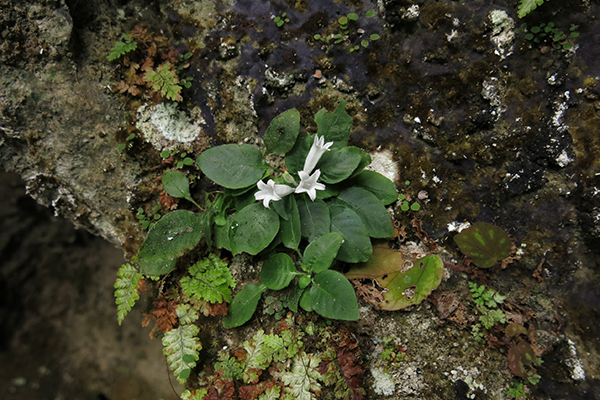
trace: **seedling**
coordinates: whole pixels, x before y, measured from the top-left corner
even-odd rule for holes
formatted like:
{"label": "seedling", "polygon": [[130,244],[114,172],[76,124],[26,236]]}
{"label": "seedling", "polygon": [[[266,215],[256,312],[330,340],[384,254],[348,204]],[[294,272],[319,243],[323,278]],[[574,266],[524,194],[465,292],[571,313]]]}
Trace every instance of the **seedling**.
{"label": "seedling", "polygon": [[291,19],[287,18],[287,13],[285,12],[280,15],[282,16],[275,16],[273,17],[273,21],[275,22],[278,27],[282,27],[284,24],[285,23],[289,23]]}
{"label": "seedling", "polygon": [[524,33],[524,38],[535,43],[550,45],[555,48],[561,48],[565,50],[570,50],[573,46],[572,39],[579,37],[579,32],[577,32],[579,25],[571,25],[568,32],[566,33],[558,29],[552,21],[548,23],[544,23],[528,28],[527,24],[523,23],[520,28],[516,29],[514,33]]}

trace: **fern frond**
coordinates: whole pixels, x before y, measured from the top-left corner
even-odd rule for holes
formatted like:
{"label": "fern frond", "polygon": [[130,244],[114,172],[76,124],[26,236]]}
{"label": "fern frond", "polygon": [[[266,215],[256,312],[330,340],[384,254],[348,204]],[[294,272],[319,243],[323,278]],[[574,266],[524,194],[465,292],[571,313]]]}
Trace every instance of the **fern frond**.
{"label": "fern frond", "polygon": [[156,70],[149,70],[146,74],[146,80],[153,89],[160,92],[165,97],[173,101],[182,101],[183,99],[180,94],[182,87],[176,84],[179,82],[176,71],[171,63],[165,62],[159,66]]}
{"label": "fern frond", "polygon": [[117,306],[117,311],[118,323],[120,326],[127,313],[132,309],[139,297],[139,282],[143,275],[131,264],[128,263],[121,266],[117,274],[117,279],[114,286],[115,290],[115,298]]}
{"label": "fern frond", "polygon": [[259,396],[258,400],[279,400],[280,398],[280,387],[276,386],[273,387],[268,389],[264,392],[264,393]]}
{"label": "fern frond", "polygon": [[203,400],[204,396],[208,393],[207,389],[200,389],[192,391],[188,390],[184,391],[181,395],[181,399],[184,400]]}
{"label": "fern frond", "polygon": [[189,271],[191,277],[183,277],[180,281],[181,287],[185,295],[193,299],[207,301],[211,303],[227,302],[231,302],[231,291],[236,285],[228,265],[214,254],[210,254],[208,257],[198,262],[191,267]]}
{"label": "fern frond", "polygon": [[109,61],[113,61],[121,57],[127,53],[133,51],[137,49],[137,43],[132,41],[132,38],[126,34],[122,35],[124,42],[120,41],[117,41],[111,50],[108,59]]}
{"label": "fern frond", "polygon": [[532,11],[538,7],[536,6],[541,6],[544,2],[544,0],[521,0],[518,9],[518,17],[521,18],[525,17],[527,15]]}
{"label": "fern frond", "polygon": [[198,354],[202,347],[200,342],[196,338],[199,332],[199,328],[194,325],[181,325],[177,328],[171,330],[164,335],[162,342],[164,347],[163,354],[167,356],[167,360],[179,383],[183,385],[190,375],[191,371],[195,366],[196,362],[199,358]]}
{"label": "fern frond", "polygon": [[313,400],[317,399],[322,387],[317,381],[321,375],[317,369],[321,360],[318,356],[302,353],[294,359],[291,370],[282,374],[281,378],[286,387],[285,389],[287,396],[296,400]]}

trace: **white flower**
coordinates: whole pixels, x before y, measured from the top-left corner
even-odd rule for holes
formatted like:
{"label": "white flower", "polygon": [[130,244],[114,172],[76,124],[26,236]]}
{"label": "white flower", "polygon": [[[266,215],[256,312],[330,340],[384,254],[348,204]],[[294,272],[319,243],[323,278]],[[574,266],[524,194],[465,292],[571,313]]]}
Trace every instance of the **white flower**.
{"label": "white flower", "polygon": [[325,190],[325,185],[316,181],[319,179],[321,173],[318,168],[312,175],[310,175],[304,171],[299,171],[298,173],[301,181],[297,188],[295,189],[295,193],[307,193],[312,201],[314,201],[316,197],[316,190]]}
{"label": "white flower", "polygon": [[270,179],[266,184],[262,181],[260,181],[256,184],[260,191],[254,194],[256,200],[263,200],[263,205],[267,208],[269,208],[269,201],[278,201],[290,193],[294,192],[294,188],[287,185],[279,184],[275,184],[274,180]]}
{"label": "white flower", "polygon": [[330,146],[335,142],[330,142],[324,143],[324,136],[318,137],[320,136],[316,135],[315,136],[313,144],[310,149],[305,161],[303,170],[306,174],[310,174],[313,170],[317,164],[321,157],[326,151],[330,151]]}

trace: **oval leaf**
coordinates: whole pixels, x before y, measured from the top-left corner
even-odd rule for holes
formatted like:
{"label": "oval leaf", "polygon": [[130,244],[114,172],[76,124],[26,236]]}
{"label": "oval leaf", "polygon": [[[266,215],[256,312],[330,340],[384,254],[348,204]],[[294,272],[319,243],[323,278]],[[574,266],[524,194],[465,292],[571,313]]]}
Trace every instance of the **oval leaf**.
{"label": "oval leaf", "polygon": [[322,172],[321,181],[328,184],[333,184],[341,182],[351,176],[351,175],[359,165],[362,159],[361,155],[362,151],[356,147],[343,147],[345,148],[335,149],[324,153],[317,166]]}
{"label": "oval leaf", "polygon": [[303,195],[297,197],[297,203],[299,212],[301,227],[301,235],[311,241],[318,237],[330,232],[330,220],[329,209],[323,200],[317,199],[315,201],[311,201],[308,196]]}
{"label": "oval leaf", "polygon": [[300,129],[300,115],[297,109],[291,109],[282,113],[273,119],[264,136],[264,145],[265,143],[267,153],[286,153],[291,150],[295,143]]}
{"label": "oval leaf", "polygon": [[338,198],[348,204],[360,217],[366,229],[369,236],[376,238],[387,238],[392,236],[393,232],[393,227],[391,219],[382,202],[371,192],[359,187],[351,187],[344,190],[339,194]]}
{"label": "oval leaf", "polygon": [[160,276],[170,271],[174,266],[174,260],[181,255],[187,250],[191,249],[201,240],[203,233],[203,216],[186,210],[176,210],[165,215],[149,230],[147,239],[142,245],[138,254],[138,263],[141,271],[145,274],[151,276]]}
{"label": "oval leaf", "polygon": [[229,306],[228,313],[223,320],[225,328],[234,328],[242,325],[251,318],[255,311],[261,296],[265,292],[267,288],[264,284],[248,284],[237,294]]}
{"label": "oval leaf", "polygon": [[318,273],[329,268],[336,256],[344,238],[342,234],[338,232],[332,232],[319,237],[310,243],[305,249],[301,266],[305,271],[309,272]]}
{"label": "oval leaf", "polygon": [[219,185],[231,189],[237,189],[249,187],[257,183],[262,177],[264,172],[267,168],[261,153],[257,148],[247,144],[238,145],[234,144],[229,144],[211,148],[203,152],[197,159],[197,164],[205,175]]}
{"label": "oval leaf", "polygon": [[294,196],[287,196],[280,202],[283,203],[288,216],[287,220],[282,218],[280,221],[282,242],[285,247],[292,249],[297,249],[300,243],[301,237],[301,225],[300,216],[297,203]]}
{"label": "oval leaf", "polygon": [[313,284],[308,291],[309,303],[317,313],[327,318],[343,320],[356,320],[360,317],[357,303],[357,299],[352,284],[341,273],[331,270],[326,270],[319,273],[314,277]]}
{"label": "oval leaf", "polygon": [[235,214],[232,215],[229,233],[230,244],[231,250],[234,255],[244,252],[255,255],[267,247],[277,235],[280,226],[279,217],[275,211],[265,208],[262,203],[254,203],[244,208]]}
{"label": "oval leaf", "polygon": [[488,268],[494,265],[498,261],[502,260],[509,256],[511,251],[511,241],[508,235],[500,228],[494,225],[482,222],[477,222],[454,237],[455,241],[463,253],[471,257],[474,264],[481,268]]}
{"label": "oval leaf", "polygon": [[343,202],[329,204],[331,223],[331,232],[339,232],[344,236],[344,240],[340,248],[336,257],[338,260],[351,263],[355,263],[368,261],[372,253],[372,249],[371,240],[359,216]]}
{"label": "oval leaf", "polygon": [[352,178],[351,183],[354,186],[359,186],[371,192],[385,205],[392,203],[398,199],[398,193],[395,184],[388,178],[374,171],[366,170]]}
{"label": "oval leaf", "polygon": [[275,290],[281,290],[288,286],[292,280],[298,273],[290,256],[284,253],[278,253],[271,257],[263,263],[260,275],[261,282],[270,289]]}
{"label": "oval leaf", "polygon": [[373,254],[370,260],[351,269],[345,276],[349,279],[368,279],[375,280],[385,291],[380,291],[384,301],[379,300],[375,296],[365,299],[383,310],[397,310],[419,303],[440,285],[443,274],[443,262],[438,256],[430,255],[413,262],[403,256],[402,252],[390,249],[387,244],[374,245]]}
{"label": "oval leaf", "polygon": [[181,171],[177,170],[168,170],[163,173],[162,180],[163,187],[167,193],[171,196],[179,198],[190,198],[191,196],[189,188],[189,181]]}
{"label": "oval leaf", "polygon": [[342,100],[336,109],[332,113],[328,113],[325,109],[322,109],[316,114],[314,119],[318,126],[317,135],[325,137],[325,142],[334,141],[333,148],[338,148],[347,146],[350,133],[350,128],[352,124],[352,117],[348,115],[345,109],[346,102]]}

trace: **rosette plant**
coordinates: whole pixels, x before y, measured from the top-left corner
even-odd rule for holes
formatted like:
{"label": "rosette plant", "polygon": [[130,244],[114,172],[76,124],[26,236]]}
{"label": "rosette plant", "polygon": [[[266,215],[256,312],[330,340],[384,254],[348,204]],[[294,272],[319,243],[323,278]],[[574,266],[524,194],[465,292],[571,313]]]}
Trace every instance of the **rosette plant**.
{"label": "rosette plant", "polygon": [[[358,147],[348,146],[352,117],[345,112],[345,102],[341,102],[334,112],[319,111],[315,116],[318,130],[313,136],[300,131],[300,115],[296,109],[289,110],[274,118],[264,136],[265,154],[250,144],[226,144],[208,149],[198,157],[197,164],[205,176],[225,189],[206,201],[206,208],[187,231],[170,227],[171,231],[190,238],[185,244],[187,249],[195,241],[199,241],[197,229],[203,233],[208,245],[227,250],[235,255],[243,252],[264,257],[259,284],[246,284],[232,301],[224,323],[229,327],[239,326],[252,317],[262,293],[268,290],[281,290],[294,283],[289,295],[288,307],[294,311],[300,307],[308,311],[314,311],[327,318],[355,320],[359,317],[356,295],[349,280],[334,268],[341,263],[358,263],[368,261],[373,253],[371,238],[387,238],[393,235],[393,225],[385,206],[397,200],[396,186],[388,178],[364,168],[372,162],[370,155]],[[164,274],[174,267],[174,262],[154,259],[153,246],[144,244],[137,257],[158,275]],[[173,196],[191,199],[186,178],[179,171],[163,179],[164,188]],[[285,167],[269,166],[264,157],[272,153],[284,155]],[[161,219],[149,233],[149,241],[153,230],[160,229]]]}

